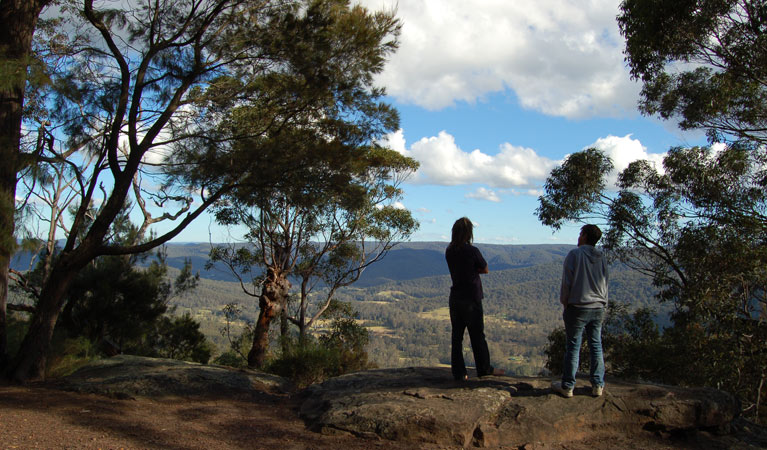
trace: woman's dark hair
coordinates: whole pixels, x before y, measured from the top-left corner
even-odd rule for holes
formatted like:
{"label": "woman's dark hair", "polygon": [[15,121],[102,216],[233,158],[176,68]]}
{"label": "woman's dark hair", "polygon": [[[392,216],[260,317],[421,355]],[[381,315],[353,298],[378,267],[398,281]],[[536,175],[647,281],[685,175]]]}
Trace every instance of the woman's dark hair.
{"label": "woman's dark hair", "polygon": [[455,222],[452,228],[452,237],[450,247],[466,244],[472,242],[473,238],[473,223],[466,217],[462,217]]}

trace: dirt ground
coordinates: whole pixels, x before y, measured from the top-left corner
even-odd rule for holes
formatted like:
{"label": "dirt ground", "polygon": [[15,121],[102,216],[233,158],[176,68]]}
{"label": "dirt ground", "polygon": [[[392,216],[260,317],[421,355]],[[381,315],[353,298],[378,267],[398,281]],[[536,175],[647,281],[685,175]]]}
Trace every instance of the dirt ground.
{"label": "dirt ground", "polygon": [[415,448],[388,441],[375,441],[347,436],[327,436],[307,430],[297,413],[297,401],[287,395],[265,393],[257,397],[244,400],[225,398],[173,398],[165,400],[154,400],[143,398],[121,400],[93,394],[81,394],[53,389],[43,384],[23,386],[0,384],[0,449],[298,449],[341,448],[348,450],[379,448]]}
{"label": "dirt ground", "polygon": [[[0,384],[0,449],[281,449],[337,449],[350,450],[373,449],[431,449],[444,447],[360,438],[348,435],[325,435],[308,430],[298,414],[299,397],[286,394],[261,393],[241,399],[226,397],[169,397],[162,400],[139,397],[132,399],[117,399],[102,395],[77,393],[61,390],[45,384],[16,385]],[[544,446],[532,444],[524,448],[533,450],[640,449],[686,449],[765,448],[759,444],[752,446],[733,442],[705,443],[662,439],[648,434],[644,439],[619,435],[583,442]]]}

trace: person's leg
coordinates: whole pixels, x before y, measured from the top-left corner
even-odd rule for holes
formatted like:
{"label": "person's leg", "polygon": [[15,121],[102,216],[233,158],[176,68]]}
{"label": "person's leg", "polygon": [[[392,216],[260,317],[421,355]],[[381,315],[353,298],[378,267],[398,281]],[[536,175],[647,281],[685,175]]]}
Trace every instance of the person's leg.
{"label": "person's leg", "polygon": [[449,307],[451,326],[451,369],[454,379],[459,380],[465,379],[467,374],[463,354],[463,349],[462,345],[463,337],[466,326],[465,313],[462,302],[450,300]]}
{"label": "person's leg", "polygon": [[587,324],[585,329],[590,353],[590,380],[593,387],[600,387],[604,386],[604,373],[605,371],[601,333],[605,312],[604,308],[595,309],[589,310],[590,315],[590,319]]}
{"label": "person's leg", "polygon": [[484,328],[483,309],[480,303],[471,302],[467,309],[467,326],[468,330],[478,376],[483,376],[492,374],[494,369],[490,364],[489,351],[484,332]]}
{"label": "person's leg", "polygon": [[563,363],[563,370],[561,386],[565,389],[572,390],[575,385],[575,378],[579,363],[579,355],[582,339],[582,335],[585,323],[582,317],[582,309],[574,307],[567,307],[563,314],[563,319],[565,324],[566,340],[566,345]]}

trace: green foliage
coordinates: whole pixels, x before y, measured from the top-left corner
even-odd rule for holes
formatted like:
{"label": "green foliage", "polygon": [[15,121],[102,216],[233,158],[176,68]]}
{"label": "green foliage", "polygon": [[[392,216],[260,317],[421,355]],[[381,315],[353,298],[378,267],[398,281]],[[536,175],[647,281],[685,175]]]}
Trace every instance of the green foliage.
{"label": "green foliage", "polygon": [[[391,13],[372,13],[345,0],[301,0],[194,2],[154,2],[142,0],[114,8],[108,4],[67,2],[51,11],[51,20],[42,21],[34,43],[36,64],[31,68],[38,87],[23,129],[36,129],[35,117],[46,118],[48,133],[57,136],[33,151],[14,150],[11,156],[23,153],[21,169],[65,165],[75,173],[63,186],[65,199],[75,197],[73,212],[50,221],[69,232],[62,250],[40,289],[40,323],[54,323],[66,299],[62,298],[77,273],[100,256],[144,253],[166,242],[227,193],[265,198],[307,179],[321,180],[319,186],[343,185],[348,166],[354,166],[360,147],[369,146],[387,132],[397,129],[398,113],[383,101],[383,90],[373,85],[373,76],[382,70],[386,59],[396,47],[400,24]],[[9,369],[17,379],[40,377],[51,333],[43,327],[30,327],[31,335]],[[111,234],[127,204],[139,208],[144,218],[135,240],[116,242]],[[140,239],[149,226],[160,221],[175,221],[166,234],[146,240]],[[19,192],[19,197],[36,196],[45,186],[32,182]],[[62,204],[50,205],[40,214],[46,218]],[[32,27],[35,21],[27,17],[16,25]],[[170,148],[163,157],[154,151],[162,145]],[[6,232],[0,242],[13,242]]]}
{"label": "green foliage", "polygon": [[46,368],[46,378],[56,378],[69,375],[81,367],[100,357],[100,352],[93,342],[82,336],[72,338],[68,338],[59,336],[54,339],[49,360],[49,364]]}
{"label": "green foliage", "polygon": [[23,317],[21,313],[10,311],[7,316],[7,344],[8,354],[12,355],[16,353],[26,333],[29,324],[28,320]]}
{"label": "green foliage", "polygon": [[248,354],[251,348],[253,340],[254,330],[251,322],[246,321],[241,333],[233,336],[233,332],[234,323],[241,318],[242,310],[237,303],[232,302],[225,305],[222,309],[224,315],[225,325],[219,329],[220,335],[226,338],[227,344],[226,350],[214,360],[214,363],[234,367],[245,368],[248,364]]}
{"label": "green foliage", "polygon": [[266,371],[288,378],[295,383],[297,387],[302,388],[340,374],[339,354],[335,349],[327,347],[311,337],[307,337],[301,342],[297,339],[292,339],[282,345],[282,351],[279,356],[268,361],[265,367]]}
{"label": "green foliage", "polygon": [[546,195],[539,197],[540,206],[536,210],[539,219],[543,224],[558,229],[562,226],[563,218],[580,218],[583,212],[587,211],[599,202],[601,194],[605,187],[605,181],[602,175],[612,170],[613,166],[612,161],[601,152],[595,149],[591,148],[570,155],[561,166],[552,170],[544,185]]}
{"label": "green foliage", "polygon": [[291,379],[300,388],[346,373],[371,368],[365,348],[369,341],[369,332],[349,316],[354,313],[349,304],[345,306],[339,305],[332,314],[333,318],[329,330],[323,333],[316,339],[311,335],[295,338],[283,335],[282,352],[267,363],[266,370]]}
{"label": "green foliage", "polygon": [[[660,331],[655,319],[655,312],[646,307],[635,308],[632,313],[627,303],[613,301],[609,303],[602,331],[602,342],[606,368],[606,372],[614,376],[627,379],[661,381],[659,368],[665,364],[660,342]],[[553,373],[559,375],[563,370],[566,336],[564,327],[559,326],[548,335],[544,353],[546,357],[545,367]],[[581,345],[578,372],[589,373],[589,350],[584,333],[584,338]]]}
{"label": "green foliage", "polygon": [[221,365],[226,366],[237,368],[247,368],[247,358],[242,356],[241,354],[232,350],[227,350],[218,356],[213,360],[213,364]]}
{"label": "green foliage", "polygon": [[369,366],[367,354],[365,348],[369,341],[369,335],[368,330],[361,326],[353,318],[339,318],[333,320],[329,332],[321,335],[319,338],[320,343],[327,348],[335,350],[338,355],[338,368],[339,374],[365,369]]}
{"label": "green foliage", "polygon": [[[626,362],[637,373],[679,383],[718,386],[740,395],[747,409],[757,409],[767,371],[764,357],[767,353],[767,324],[765,320],[767,273],[767,190],[766,155],[746,143],[735,143],[717,151],[700,147],[671,149],[665,158],[663,173],[645,161],[634,162],[619,175],[617,193],[597,192],[598,181],[584,179],[582,187],[598,200],[594,204],[570,202],[568,191],[548,182],[542,201],[553,202],[563,207],[545,209],[552,214],[545,223],[560,223],[587,215],[601,219],[608,224],[602,243],[608,252],[628,266],[652,277],[654,283],[660,290],[657,298],[674,304],[673,326],[663,336],[676,336],[676,340],[660,339],[663,351],[679,356],[678,361],[690,362],[688,367],[673,363],[660,367],[649,357],[642,370],[636,367],[640,362]],[[647,355],[655,355],[660,351],[651,339],[647,342],[625,342],[628,348],[635,344],[645,349]],[[679,377],[669,374],[665,367],[678,367]],[[603,180],[609,173],[595,173],[591,175]],[[582,197],[581,191],[576,190],[575,199]],[[571,169],[563,164],[562,171]]]}
{"label": "green foliage", "polygon": [[764,30],[767,25],[767,8],[763,2],[748,0],[623,0],[618,18],[619,27],[626,40],[625,54],[632,76],[643,81],[640,109],[647,114],[658,115],[665,119],[679,118],[682,129],[705,128],[714,136],[721,133],[762,143],[766,143],[767,91],[763,80],[767,69],[767,49]]}
{"label": "green foliage", "polygon": [[80,272],[68,294],[68,301],[58,325],[67,330],[72,335],[84,336],[100,345],[115,346],[119,349],[141,341],[144,336],[154,331],[155,322],[167,311],[167,301],[171,287],[166,281],[166,269],[163,263],[155,261],[146,269],[140,269],[134,266],[129,259],[118,256],[100,258]]}
{"label": "green foliage", "polygon": [[626,379],[648,380],[670,382],[664,374],[668,372],[674,373],[673,367],[678,368],[677,364],[669,364],[674,360],[679,360],[672,357],[661,337],[660,329],[653,319],[654,314],[652,310],[645,307],[637,309],[631,314],[626,304],[620,304],[612,303],[610,307],[609,314],[603,329],[603,340],[606,363],[610,374]]}
{"label": "green foliage", "polygon": [[200,325],[187,313],[176,317],[162,316],[154,322],[154,329],[144,338],[143,342],[127,346],[123,349],[125,353],[197,362],[207,364],[212,354],[212,349],[205,336],[199,331]]}
{"label": "green foliage", "polygon": [[173,283],[169,281],[164,253],[160,252],[146,268],[139,268],[134,264],[142,257],[107,256],[96,259],[78,274],[67,295],[67,303],[57,325],[58,332],[75,339],[84,338],[106,355],[121,352],[144,356],[169,358],[207,363],[212,351],[205,337],[199,330],[199,325],[188,313],[178,317],[168,316],[168,301],[173,294],[181,294],[196,287],[200,275],[191,275],[191,267],[188,260]]}
{"label": "green foliage", "polygon": [[[545,368],[555,375],[562,375],[564,368],[564,358],[566,339],[566,333],[564,327],[560,326],[553,330],[547,337],[547,343],[544,349],[544,354],[546,358]],[[586,343],[582,342],[580,353],[579,365],[576,371],[582,373],[589,370],[588,349]]]}
{"label": "green foliage", "polygon": [[[269,340],[265,338],[271,318],[269,311],[286,311],[289,320],[299,328],[299,334],[303,336],[332,301],[336,290],[356,282],[367,267],[384,257],[397,241],[407,238],[418,226],[410,211],[394,207],[390,204],[400,198],[399,177],[417,168],[417,162],[392,150],[368,146],[346,147],[319,176],[308,176],[291,184],[268,191],[248,192],[236,191],[217,207],[217,218],[220,223],[244,225],[247,229],[245,245],[230,244],[211,248],[209,265],[222,263],[238,278],[245,294],[257,298],[261,312],[254,331],[254,342],[249,359],[250,366],[261,365]],[[289,277],[301,283],[294,309],[288,299]],[[324,295],[313,301],[310,295],[318,283],[327,288]]]}

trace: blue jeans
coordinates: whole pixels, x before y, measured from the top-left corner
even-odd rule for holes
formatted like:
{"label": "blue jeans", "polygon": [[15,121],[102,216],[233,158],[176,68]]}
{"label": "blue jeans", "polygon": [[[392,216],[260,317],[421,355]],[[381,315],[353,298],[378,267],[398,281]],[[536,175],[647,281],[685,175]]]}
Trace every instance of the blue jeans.
{"label": "blue jeans", "polygon": [[591,309],[568,306],[563,313],[566,335],[566,348],[563,367],[562,386],[567,389],[573,389],[575,385],[575,377],[579,363],[579,356],[584,328],[586,332],[590,355],[590,379],[592,386],[604,386],[604,374],[605,370],[601,337],[601,331],[605,313],[605,308],[599,308]]}

